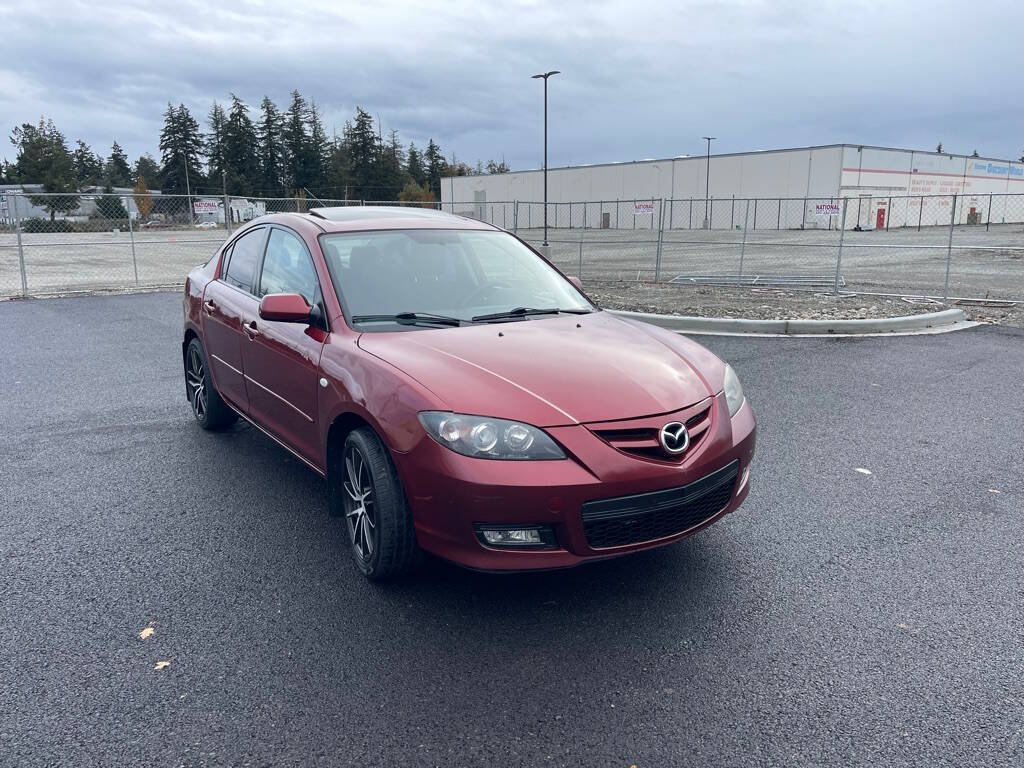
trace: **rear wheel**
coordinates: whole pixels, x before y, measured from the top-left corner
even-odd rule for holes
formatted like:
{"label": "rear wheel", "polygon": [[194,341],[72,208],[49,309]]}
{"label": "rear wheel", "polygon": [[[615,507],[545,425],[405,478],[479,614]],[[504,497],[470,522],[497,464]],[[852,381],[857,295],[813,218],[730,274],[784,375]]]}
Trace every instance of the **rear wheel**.
{"label": "rear wheel", "polygon": [[332,512],[344,518],[353,559],[361,572],[370,580],[384,580],[404,575],[414,568],[418,555],[412,519],[399,478],[386,449],[373,431],[366,427],[356,429],[348,434],[341,449],[334,452],[329,485]]}
{"label": "rear wheel", "polygon": [[237,420],[237,415],[223,400],[213,385],[207,360],[201,343],[198,338],[193,338],[186,347],[185,358],[185,369],[186,391],[194,416],[203,429],[218,430],[229,426]]}

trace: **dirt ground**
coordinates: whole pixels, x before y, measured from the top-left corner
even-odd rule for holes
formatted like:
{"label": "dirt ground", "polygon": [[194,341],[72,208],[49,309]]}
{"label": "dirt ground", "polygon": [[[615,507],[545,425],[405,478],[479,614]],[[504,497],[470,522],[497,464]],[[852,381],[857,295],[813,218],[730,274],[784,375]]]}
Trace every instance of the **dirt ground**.
{"label": "dirt ground", "polygon": [[929,299],[890,297],[872,295],[819,293],[771,288],[752,288],[697,286],[604,281],[584,283],[588,294],[599,305],[606,308],[642,312],[710,317],[762,319],[848,319],[889,317],[925,313],[950,308],[962,308],[971,320],[1024,327],[1024,303],[996,302],[1001,306],[987,306],[974,302],[952,300],[948,303]]}

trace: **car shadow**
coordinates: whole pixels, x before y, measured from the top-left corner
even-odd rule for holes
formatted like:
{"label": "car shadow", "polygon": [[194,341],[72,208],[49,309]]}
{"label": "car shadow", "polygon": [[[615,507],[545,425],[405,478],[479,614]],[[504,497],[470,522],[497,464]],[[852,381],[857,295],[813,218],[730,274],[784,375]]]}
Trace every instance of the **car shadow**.
{"label": "car shadow", "polygon": [[680,624],[698,629],[712,616],[732,612],[749,579],[744,546],[729,530],[729,517],[683,541],[660,548],[561,570],[503,574],[475,572],[426,554],[415,572],[397,581],[369,584],[350,561],[347,531],[342,520],[328,515],[324,482],[304,465],[248,424],[242,423],[215,436],[210,450],[217,456],[215,472],[256,478],[267,487],[259,507],[250,513],[267,527],[268,536],[287,534],[317,552],[318,560],[296,566],[289,579],[296,590],[304,582],[326,584],[333,604],[317,606],[318,610],[373,618],[379,630],[415,643],[443,646],[456,626],[461,643],[471,646],[526,632],[554,643],[585,633],[595,642],[625,635],[642,642],[679,631]]}

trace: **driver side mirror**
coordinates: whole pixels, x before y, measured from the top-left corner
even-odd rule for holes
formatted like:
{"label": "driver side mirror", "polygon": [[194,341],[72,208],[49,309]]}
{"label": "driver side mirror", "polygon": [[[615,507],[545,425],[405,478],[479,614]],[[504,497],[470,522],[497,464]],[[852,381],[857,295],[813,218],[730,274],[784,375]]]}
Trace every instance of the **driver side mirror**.
{"label": "driver side mirror", "polygon": [[585,295],[585,291],[583,287],[582,281],[576,276],[567,276],[567,278],[579,291]]}
{"label": "driver side mirror", "polygon": [[261,299],[259,307],[259,315],[263,320],[300,323],[309,323],[311,319],[311,308],[302,295],[295,293],[279,293],[277,294],[267,294]]}

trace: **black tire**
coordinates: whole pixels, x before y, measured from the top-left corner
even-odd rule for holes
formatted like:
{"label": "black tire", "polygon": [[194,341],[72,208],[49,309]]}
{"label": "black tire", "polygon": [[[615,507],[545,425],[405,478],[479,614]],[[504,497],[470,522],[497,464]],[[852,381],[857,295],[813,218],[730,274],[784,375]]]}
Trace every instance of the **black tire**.
{"label": "black tire", "polygon": [[362,574],[372,581],[383,581],[403,576],[414,570],[419,558],[412,518],[401,483],[387,450],[372,429],[362,427],[349,433],[341,446],[332,452],[328,482],[331,514],[343,518],[353,559]]}
{"label": "black tire", "polygon": [[199,338],[193,338],[186,347],[184,362],[186,394],[192,408],[193,414],[202,428],[206,430],[220,430],[233,425],[239,416],[222,399],[213,384],[206,356]]}

